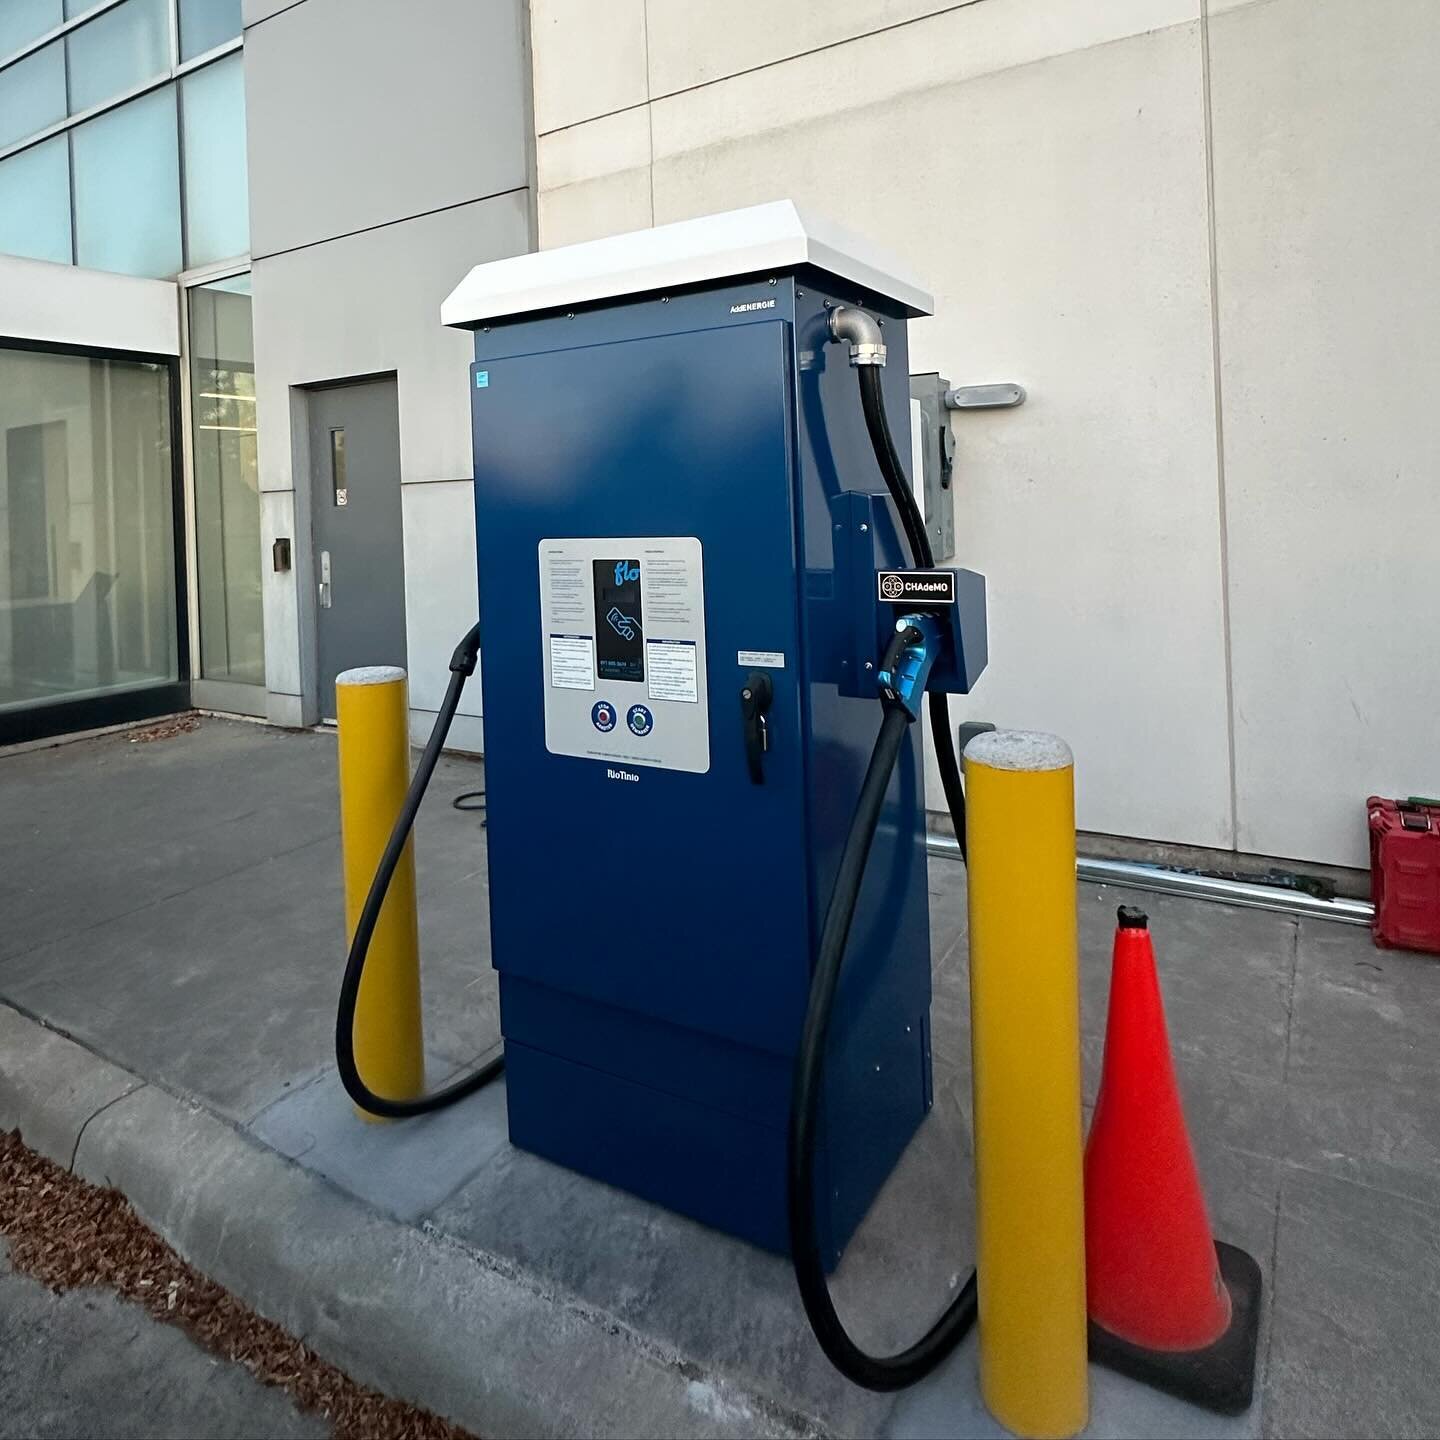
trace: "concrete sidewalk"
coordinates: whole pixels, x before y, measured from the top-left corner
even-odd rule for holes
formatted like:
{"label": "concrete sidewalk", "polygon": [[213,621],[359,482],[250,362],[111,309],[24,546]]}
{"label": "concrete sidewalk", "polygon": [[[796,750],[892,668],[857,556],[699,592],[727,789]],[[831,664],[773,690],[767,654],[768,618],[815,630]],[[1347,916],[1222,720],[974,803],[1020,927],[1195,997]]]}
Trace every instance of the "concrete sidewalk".
{"label": "concrete sidewalk", "polygon": [[300,1413],[283,1391],[267,1387],[235,1363],[219,1361],[175,1327],[165,1325],[107,1291],[85,1290],[56,1295],[28,1276],[14,1272],[0,1243],[0,1440],[152,1440],[156,1437],[203,1437],[207,1440],[323,1440],[331,1430],[319,1416]]}
{"label": "concrete sidewalk", "polygon": [[[787,1263],[508,1146],[502,1085],[438,1117],[388,1127],[359,1123],[337,1086],[329,1059],[343,946],[333,738],[211,720],[192,733],[144,745],[117,735],[0,759],[0,1124],[93,1179],[113,1179],[185,1256],[354,1375],[488,1434],[1000,1434],[977,1400],[973,1339],[929,1382],[897,1396],[869,1395],[838,1378],[810,1337]],[[1440,964],[1372,948],[1365,931],[1147,895],[1189,1114],[1218,1232],[1260,1259],[1267,1287],[1259,1398],[1248,1416],[1221,1421],[1093,1369],[1091,1435],[1432,1434],[1440,1430],[1440,1387],[1429,1338],[1440,1289],[1440,1051]],[[895,1347],[913,1337],[951,1292],[972,1255],[963,870],[942,860],[931,865],[936,1106],[834,1277],[840,1309],[870,1346]],[[430,1083],[490,1053],[498,1038],[484,899],[486,831],[449,801],[481,780],[476,764],[443,760],[417,826]],[[1082,1008],[1088,1101],[1098,1072],[1114,908],[1125,893],[1081,886]]]}

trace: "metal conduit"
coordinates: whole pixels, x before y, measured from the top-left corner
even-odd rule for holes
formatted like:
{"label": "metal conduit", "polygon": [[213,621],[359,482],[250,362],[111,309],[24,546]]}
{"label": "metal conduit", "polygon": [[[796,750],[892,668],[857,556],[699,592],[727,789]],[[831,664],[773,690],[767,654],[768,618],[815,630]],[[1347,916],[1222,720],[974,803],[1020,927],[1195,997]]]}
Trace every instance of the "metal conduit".
{"label": "metal conduit", "polygon": [[[1144,863],[1082,857],[1077,860],[1077,879],[1119,885],[1142,890],[1323,919],[1339,923],[1370,926],[1374,914],[1371,902],[1340,897],[1327,901],[1300,891],[1186,873]],[[957,842],[950,836],[927,835],[928,853],[956,860],[961,858]]]}

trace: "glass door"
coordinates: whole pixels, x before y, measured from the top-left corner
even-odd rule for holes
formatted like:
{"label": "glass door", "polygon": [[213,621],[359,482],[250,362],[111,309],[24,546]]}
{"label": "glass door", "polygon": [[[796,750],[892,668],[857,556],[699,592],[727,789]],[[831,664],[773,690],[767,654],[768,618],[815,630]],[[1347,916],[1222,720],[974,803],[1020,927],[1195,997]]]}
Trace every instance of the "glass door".
{"label": "glass door", "polygon": [[197,703],[221,709],[264,712],[264,662],[260,504],[250,275],[244,274],[186,289],[187,309],[198,629]]}

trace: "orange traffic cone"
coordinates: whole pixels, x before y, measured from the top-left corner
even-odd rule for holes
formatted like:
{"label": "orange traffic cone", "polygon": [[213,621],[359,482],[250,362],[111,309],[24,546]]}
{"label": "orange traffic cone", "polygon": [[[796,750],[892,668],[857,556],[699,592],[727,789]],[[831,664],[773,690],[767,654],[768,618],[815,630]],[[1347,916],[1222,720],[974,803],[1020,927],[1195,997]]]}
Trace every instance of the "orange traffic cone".
{"label": "orange traffic cone", "polygon": [[1184,1118],[1171,1056],[1147,916],[1123,905],[1118,914],[1101,1085],[1085,1153],[1087,1299],[1091,1323],[1090,1352],[1098,1362],[1212,1409],[1238,1414],[1252,1402],[1262,1278],[1257,1263],[1244,1251],[1214,1242]]}

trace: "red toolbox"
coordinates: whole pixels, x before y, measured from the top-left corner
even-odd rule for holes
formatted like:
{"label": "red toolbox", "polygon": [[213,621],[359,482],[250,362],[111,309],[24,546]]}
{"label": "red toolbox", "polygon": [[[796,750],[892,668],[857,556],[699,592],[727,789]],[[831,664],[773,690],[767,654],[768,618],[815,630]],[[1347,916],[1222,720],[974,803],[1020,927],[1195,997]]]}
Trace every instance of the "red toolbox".
{"label": "red toolbox", "polygon": [[1387,799],[1371,796],[1367,802],[1370,839],[1372,901],[1374,905],[1373,935],[1376,945],[1440,953],[1440,801]]}

